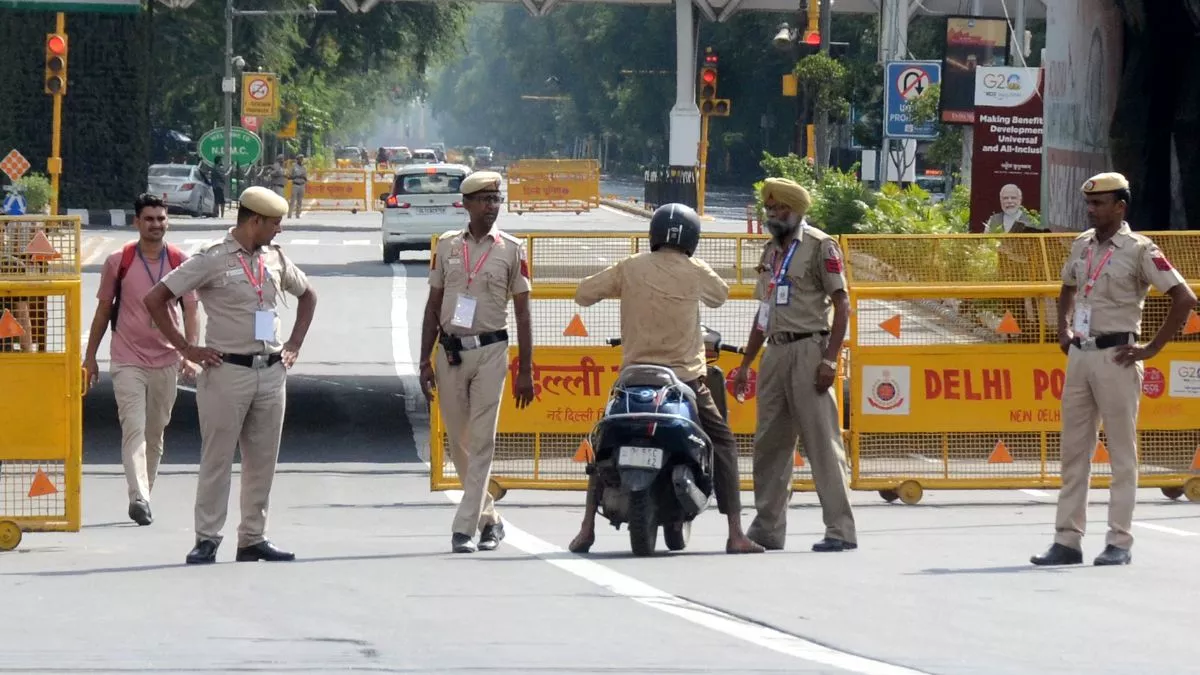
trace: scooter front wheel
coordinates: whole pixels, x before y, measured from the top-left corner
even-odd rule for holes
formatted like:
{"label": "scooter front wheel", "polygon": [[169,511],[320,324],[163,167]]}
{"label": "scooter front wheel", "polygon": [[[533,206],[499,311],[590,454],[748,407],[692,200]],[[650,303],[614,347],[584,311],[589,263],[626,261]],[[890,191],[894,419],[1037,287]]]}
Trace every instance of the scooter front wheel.
{"label": "scooter front wheel", "polygon": [[668,523],[663,526],[664,541],[667,547],[671,551],[680,551],[685,549],[690,539],[691,521],[680,523]]}
{"label": "scooter front wheel", "polygon": [[630,503],[628,523],[628,528],[632,552],[636,556],[643,557],[653,555],[656,546],[658,529],[656,518],[656,506],[653,494],[648,489],[630,494]]}

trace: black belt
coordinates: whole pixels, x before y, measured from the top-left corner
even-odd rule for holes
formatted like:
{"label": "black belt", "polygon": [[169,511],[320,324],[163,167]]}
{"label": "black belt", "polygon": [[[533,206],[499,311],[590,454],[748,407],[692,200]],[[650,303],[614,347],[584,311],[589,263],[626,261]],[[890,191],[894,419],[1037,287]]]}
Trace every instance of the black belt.
{"label": "black belt", "polygon": [[785,344],[810,338],[816,336],[827,336],[830,331],[818,331],[816,332],[806,332],[802,333],[790,332],[781,332],[775,333],[768,337],[766,341],[770,344],[778,345]]}
{"label": "black belt", "polygon": [[282,358],[280,353],[275,353],[271,354],[225,354],[221,357],[223,361],[239,366],[258,369],[270,367],[280,362]]}
{"label": "black belt", "polygon": [[495,343],[507,341],[509,336],[506,329],[472,336],[461,336],[443,335],[439,336],[439,343],[448,351],[459,352],[478,348]]}
{"label": "black belt", "polygon": [[1093,339],[1081,340],[1078,336],[1072,339],[1071,344],[1078,348],[1087,350],[1096,349],[1105,349],[1128,344],[1134,342],[1133,336],[1129,333],[1116,333],[1097,336]]}

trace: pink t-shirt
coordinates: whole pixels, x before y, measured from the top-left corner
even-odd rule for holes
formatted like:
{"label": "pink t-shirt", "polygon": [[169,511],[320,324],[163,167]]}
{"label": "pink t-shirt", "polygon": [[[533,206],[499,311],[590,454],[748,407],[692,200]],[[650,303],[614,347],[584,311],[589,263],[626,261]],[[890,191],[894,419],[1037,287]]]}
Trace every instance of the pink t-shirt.
{"label": "pink t-shirt", "polygon": [[[161,274],[159,261],[147,264],[136,254],[122,282],[121,302],[116,330],[110,337],[110,362],[118,364],[140,366],[150,368],[162,368],[178,363],[181,357],[174,347],[158,329],[154,327],[143,300],[153,286],[171,270],[165,247],[161,255]],[[97,299],[104,303],[111,303],[114,299],[118,272],[123,253],[119,249],[108,257],[103,267]],[[169,312],[176,327],[183,331],[178,304],[173,300],[169,305]],[[194,291],[184,296],[185,304],[195,305],[197,297]]]}

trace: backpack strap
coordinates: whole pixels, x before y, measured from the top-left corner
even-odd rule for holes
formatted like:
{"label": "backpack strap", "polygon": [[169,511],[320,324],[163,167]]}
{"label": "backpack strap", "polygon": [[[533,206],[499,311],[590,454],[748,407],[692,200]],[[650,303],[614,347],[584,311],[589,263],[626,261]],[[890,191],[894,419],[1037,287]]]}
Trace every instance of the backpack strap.
{"label": "backpack strap", "polygon": [[[137,240],[124,245],[122,249],[122,255],[119,265],[117,275],[110,321],[112,331],[116,333],[117,323],[120,306],[123,281],[133,263],[133,259],[137,255],[138,245]],[[168,264],[171,269],[175,269],[184,262],[185,255],[182,250],[169,243],[165,243],[165,250],[168,260]],[[183,298],[181,297],[176,300],[182,309],[183,306]]]}

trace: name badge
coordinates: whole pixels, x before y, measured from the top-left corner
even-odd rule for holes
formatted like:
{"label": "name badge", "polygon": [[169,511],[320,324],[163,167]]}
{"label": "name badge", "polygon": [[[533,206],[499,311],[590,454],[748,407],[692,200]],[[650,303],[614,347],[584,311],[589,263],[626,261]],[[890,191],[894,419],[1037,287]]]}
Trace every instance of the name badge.
{"label": "name badge", "polygon": [[789,304],[790,296],[790,284],[780,284],[776,289],[776,293],[775,304],[778,306],[785,306]]}
{"label": "name badge", "polygon": [[765,300],[760,302],[759,309],[757,315],[757,323],[758,327],[762,332],[766,333],[768,328],[770,311],[770,304]]}
{"label": "name badge", "polygon": [[276,315],[274,311],[264,310],[259,310],[255,312],[255,340],[274,341],[276,333],[275,328]]}
{"label": "name badge", "polygon": [[456,302],[451,324],[454,326],[469,329],[473,327],[473,322],[477,304],[476,299],[468,295],[462,294],[458,294]]}
{"label": "name badge", "polygon": [[1082,338],[1090,337],[1090,332],[1091,308],[1090,304],[1082,303],[1076,305],[1074,312],[1073,327],[1073,332],[1078,336]]}

